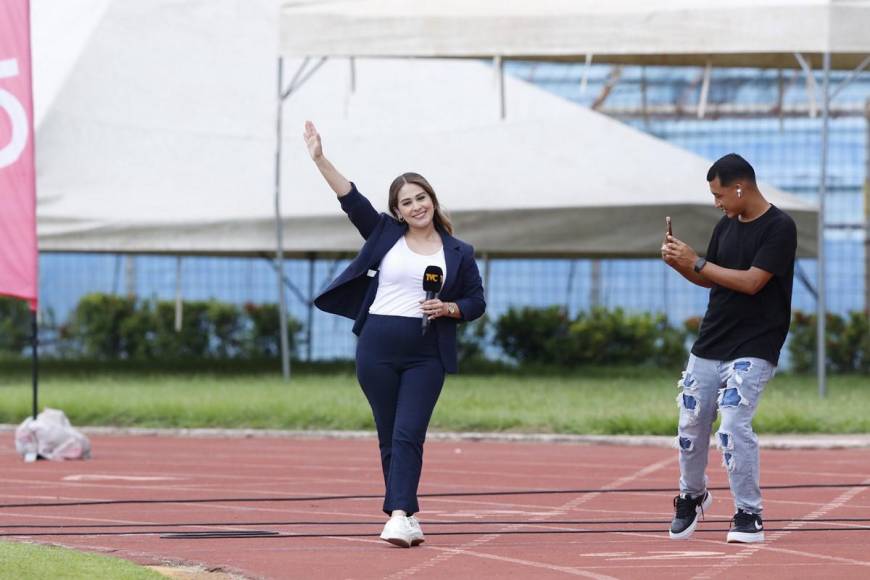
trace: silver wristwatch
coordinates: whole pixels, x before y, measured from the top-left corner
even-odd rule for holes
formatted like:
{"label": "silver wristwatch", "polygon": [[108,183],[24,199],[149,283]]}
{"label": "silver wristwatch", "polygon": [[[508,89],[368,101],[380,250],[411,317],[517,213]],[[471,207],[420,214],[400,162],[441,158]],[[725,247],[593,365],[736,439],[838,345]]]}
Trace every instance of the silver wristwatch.
{"label": "silver wristwatch", "polygon": [[693,268],[696,273],[700,273],[701,271],[705,266],[707,262],[705,258],[699,257],[695,262]]}

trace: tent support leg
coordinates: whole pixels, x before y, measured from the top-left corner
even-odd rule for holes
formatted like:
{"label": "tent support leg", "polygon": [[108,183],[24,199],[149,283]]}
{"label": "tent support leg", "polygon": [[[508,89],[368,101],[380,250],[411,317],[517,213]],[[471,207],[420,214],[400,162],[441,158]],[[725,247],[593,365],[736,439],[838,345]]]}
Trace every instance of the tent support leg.
{"label": "tent support leg", "polygon": [[602,270],[601,259],[593,259],[591,263],[591,267],[590,292],[589,296],[590,308],[596,308],[601,306],[602,298],[601,286]]}
{"label": "tent support leg", "polygon": [[314,312],[314,295],[316,254],[312,253],[308,257],[308,290],[307,311],[306,334],[306,360],[311,363],[312,357],[313,320]]}
{"label": "tent support leg", "polygon": [[712,72],[712,62],[708,60],[704,70],[702,83],[697,110],[697,118],[702,120],[705,116],[707,105]]}
{"label": "tent support leg", "polygon": [[32,355],[32,416],[35,421],[38,414],[38,346],[39,342],[38,335],[38,318],[36,310],[31,310],[31,327],[32,333],[31,337]]}
{"label": "tent support leg", "polygon": [[283,92],[283,59],[279,56],[277,64],[277,96],[276,129],[275,178],[274,204],[275,214],[276,247],[275,262],[279,308],[279,325],[282,375],[285,381],[290,381],[290,367],[286,296],[283,285],[284,275],[283,242],[283,225],[281,217],[280,197],[281,187],[281,164],[282,148],[283,102],[285,98]]}
{"label": "tent support leg", "polygon": [[305,58],[297,70],[288,87],[284,89],[283,76],[283,58],[278,56],[277,64],[276,141],[275,166],[275,188],[274,195],[276,242],[275,266],[277,281],[280,319],[279,324],[282,366],[282,374],[285,381],[290,381],[290,364],[288,326],[288,314],[286,296],[284,290],[283,227],[280,204],[281,182],[281,170],[283,119],[283,102],[316,73],[319,68],[327,61],[326,57],[321,58],[308,70],[309,58]]}
{"label": "tent support leg", "polygon": [[827,395],[826,376],[826,314],[827,310],[826,299],[825,262],[825,215],[827,168],[829,139],[830,65],[830,53],[826,52],[823,56],[822,115],[821,155],[819,198],[818,225],[817,286],[818,297],[817,304],[817,375],[819,396],[823,398]]}
{"label": "tent support leg", "polygon": [[566,292],[565,309],[566,314],[570,317],[572,316],[571,305],[573,294],[573,289],[576,271],[577,261],[576,259],[569,259],[569,269]]}
{"label": "tent support leg", "polygon": [[182,258],[180,255],[176,257],[176,290],[175,317],[174,329],[176,333],[180,333],[182,329],[183,317],[182,283]]}
{"label": "tent support leg", "polygon": [[868,98],[865,104],[865,114],[866,144],[864,198],[864,244],[865,248],[864,261],[865,268],[864,269],[865,276],[864,285],[864,311],[870,316],[870,98]]}
{"label": "tent support leg", "polygon": [[806,89],[809,101],[810,117],[817,117],[816,86],[815,78],[809,64],[802,54],[798,53],[795,53],[795,57],[806,76]]}
{"label": "tent support leg", "polygon": [[593,53],[587,53],[585,57],[585,62],[581,78],[580,89],[580,94],[585,95],[588,85],[588,78],[592,63],[593,57]]}
{"label": "tent support leg", "polygon": [[491,269],[490,258],[488,253],[486,253],[482,256],[484,264],[483,280],[484,288],[484,298],[487,303],[489,299],[489,285]]}
{"label": "tent support leg", "polygon": [[504,62],[502,56],[494,56],[494,62],[497,78],[497,87],[499,99],[499,118],[503,121],[506,117],[506,103],[505,94],[504,71]]}

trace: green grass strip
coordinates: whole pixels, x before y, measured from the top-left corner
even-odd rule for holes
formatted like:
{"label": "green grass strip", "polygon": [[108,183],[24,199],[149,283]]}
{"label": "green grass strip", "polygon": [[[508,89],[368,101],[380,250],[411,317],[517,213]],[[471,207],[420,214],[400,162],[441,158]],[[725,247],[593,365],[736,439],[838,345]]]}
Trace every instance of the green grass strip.
{"label": "green grass strip", "polygon": [[42,580],[46,579],[87,580],[102,578],[117,580],[165,580],[164,576],[128,561],[113,557],[81,552],[63,548],[24,543],[8,542],[0,542],[0,580]]}
{"label": "green grass strip", "polygon": [[[43,372],[39,404],[64,410],[75,426],[96,425],[190,428],[349,429],[374,429],[370,411],[350,368],[297,371],[289,385],[274,373],[234,372],[230,369],[218,369],[214,372],[149,372],[143,369],[102,371],[96,367],[84,370],[56,368]],[[432,429],[459,431],[674,435],[678,413],[676,404],[678,371],[640,368],[592,369],[560,375],[542,371],[449,376],[432,420]],[[870,433],[870,379],[865,375],[830,376],[827,398],[819,399],[814,376],[781,374],[767,385],[754,425],[759,433]],[[18,423],[30,413],[31,394],[28,374],[19,368],[4,373],[0,367],[0,423]]]}

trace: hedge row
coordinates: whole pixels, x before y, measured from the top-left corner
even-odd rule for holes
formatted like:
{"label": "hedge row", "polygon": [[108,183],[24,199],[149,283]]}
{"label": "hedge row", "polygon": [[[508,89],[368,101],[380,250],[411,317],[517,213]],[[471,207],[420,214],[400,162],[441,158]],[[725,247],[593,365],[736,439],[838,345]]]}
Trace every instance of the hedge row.
{"label": "hedge row", "polygon": [[616,364],[674,366],[682,364],[686,356],[685,344],[687,331],[671,326],[665,316],[646,313],[631,314],[619,309],[594,308],[587,312],[581,312],[571,319],[561,307],[535,308],[510,308],[495,324],[495,343],[510,357],[522,365],[526,363],[567,367],[592,364],[597,365]]}
{"label": "hedge row", "polygon": [[[870,313],[853,311],[845,317],[829,313],[826,318],[826,352],[828,368],[835,373],[870,373]],[[807,372],[815,368],[817,360],[817,342],[816,315],[795,311],[793,315],[788,345],[792,369],[796,372]]]}
{"label": "hedge row", "polygon": [[[278,306],[274,304],[246,304],[242,307],[216,301],[184,301],[180,333],[175,330],[175,301],[140,300],[112,295],[95,293],[84,296],[73,311],[67,324],[59,327],[57,351],[59,355],[70,358],[113,359],[179,360],[197,358],[266,358],[278,356],[280,345]],[[291,317],[289,323],[291,352],[295,349],[297,336],[302,325]]]}
{"label": "hedge row", "polygon": [[24,301],[4,297],[0,297],[0,353],[8,353],[19,354],[30,342],[31,316],[28,307]]}
{"label": "hedge row", "polygon": [[[171,301],[141,300],[96,293],[82,297],[66,324],[59,326],[54,351],[65,358],[153,360],[277,358],[280,346],[278,305],[248,303],[241,307],[216,301],[184,301],[182,331],[175,332],[175,303]],[[672,326],[663,315],[627,313],[620,309],[595,308],[570,318],[562,307],[512,308],[493,322],[485,318],[459,327],[459,357],[461,362],[485,362],[494,345],[516,363],[569,368],[584,365],[651,365],[672,367],[684,364],[687,346],[697,334],[701,318],[689,318],[680,327]],[[829,368],[834,372],[870,373],[870,316],[865,312],[853,312],[844,317],[829,313],[827,320],[827,347]],[[0,297],[0,353],[20,354],[29,344],[30,315],[24,302]],[[816,344],[815,316],[795,310],[788,344],[792,370],[805,373],[815,368]],[[291,353],[295,351],[302,324],[291,316],[289,321]]]}

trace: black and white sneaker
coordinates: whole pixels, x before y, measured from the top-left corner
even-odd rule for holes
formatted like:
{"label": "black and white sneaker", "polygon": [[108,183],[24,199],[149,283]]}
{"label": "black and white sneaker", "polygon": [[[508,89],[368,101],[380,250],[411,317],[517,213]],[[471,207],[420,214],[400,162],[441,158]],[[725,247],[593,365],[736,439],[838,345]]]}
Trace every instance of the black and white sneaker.
{"label": "black and white sneaker", "polygon": [[727,535],[727,542],[732,543],[756,543],[764,541],[763,523],[760,515],[747,512],[739,508],[737,512],[733,517],[731,527]]}
{"label": "black and white sneaker", "polygon": [[712,495],[707,491],[703,495],[693,498],[685,494],[678,495],[674,499],[675,514],[669,530],[669,538],[677,540],[688,539],[694,531],[698,523],[699,513],[702,519],[704,511],[712,504]]}

